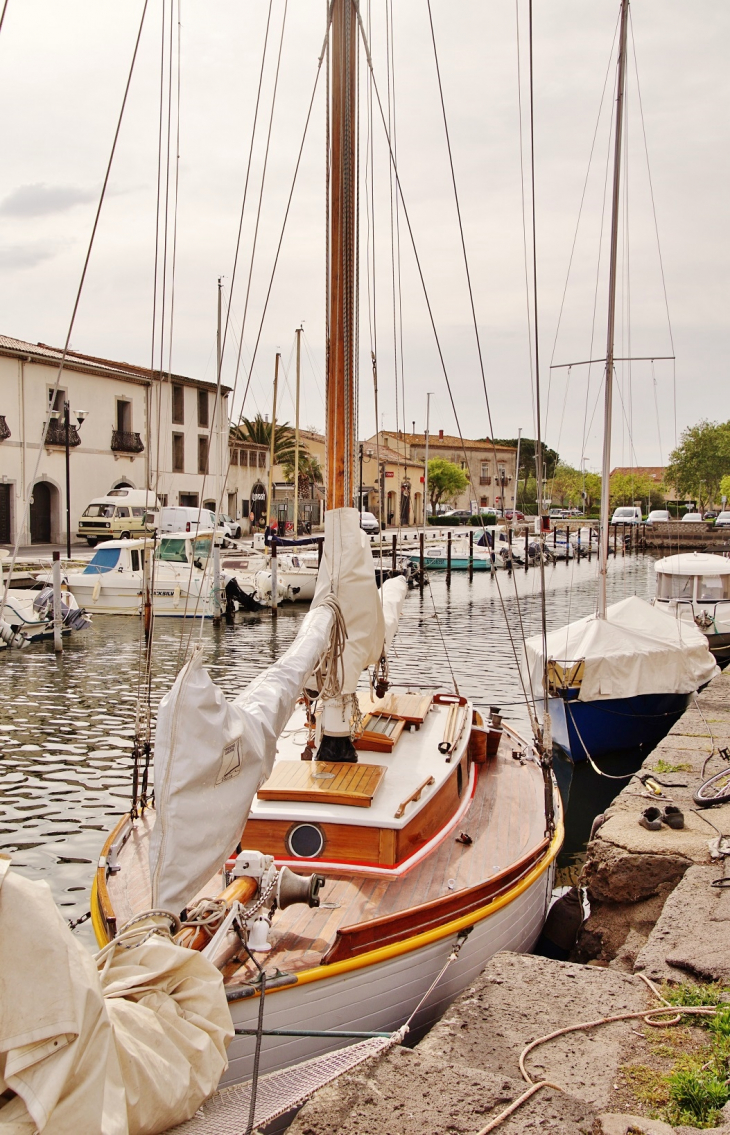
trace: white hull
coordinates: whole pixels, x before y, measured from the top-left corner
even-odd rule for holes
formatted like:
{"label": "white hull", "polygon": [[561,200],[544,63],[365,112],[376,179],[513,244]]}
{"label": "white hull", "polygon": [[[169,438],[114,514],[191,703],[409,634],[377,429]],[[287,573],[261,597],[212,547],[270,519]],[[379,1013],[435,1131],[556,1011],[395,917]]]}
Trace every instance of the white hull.
{"label": "white hull", "polygon": [[[406,953],[342,973],[336,964],[332,977],[270,991],[266,996],[264,1029],[392,1031],[403,1025],[446,961],[458,936],[454,931],[443,938]],[[533,948],[543,924],[552,888],[554,872],[552,863],[524,890],[512,900],[475,924],[459,953],[412,1024],[412,1028],[431,1026],[444,1012],[450,1003],[476,979],[494,953],[504,950],[527,952]],[[355,1042],[337,1038],[263,1037],[260,1067],[261,1074],[284,1068]],[[249,1079],[252,1075],[255,1037],[235,1037],[228,1050],[229,1066],[221,1081],[221,1086]],[[230,1003],[234,1027],[256,1029],[259,1009],[258,996]]]}
{"label": "white hull", "polygon": [[[109,584],[103,583],[97,590],[95,577],[90,577],[90,584],[69,581],[69,587],[80,606],[95,614],[140,616],[143,609],[142,590],[139,581],[120,581]],[[199,599],[198,595],[172,582],[157,584],[154,589],[153,608],[155,616],[189,617],[198,616],[212,617],[214,613],[209,594],[205,599]]]}

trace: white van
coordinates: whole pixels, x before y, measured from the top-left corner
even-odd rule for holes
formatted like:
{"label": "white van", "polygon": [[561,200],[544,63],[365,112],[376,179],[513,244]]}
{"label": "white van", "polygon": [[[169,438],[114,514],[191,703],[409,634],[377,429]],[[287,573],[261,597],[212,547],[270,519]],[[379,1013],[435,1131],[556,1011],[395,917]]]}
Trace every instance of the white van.
{"label": "white van", "polygon": [[94,547],[100,540],[132,538],[147,535],[146,518],[150,518],[159,507],[159,503],[155,494],[150,490],[121,487],[109,491],[107,495],[94,499],[87,507],[78,522],[78,537],[86,539],[89,546]]}
{"label": "white van", "polygon": [[197,532],[199,530],[215,530],[216,526],[214,513],[206,508],[183,506],[167,506],[160,509],[159,526],[160,533],[170,532],[181,533]]}
{"label": "white van", "polygon": [[638,524],[642,523],[642,510],[637,506],[624,506],[616,508],[610,522],[612,524]]}

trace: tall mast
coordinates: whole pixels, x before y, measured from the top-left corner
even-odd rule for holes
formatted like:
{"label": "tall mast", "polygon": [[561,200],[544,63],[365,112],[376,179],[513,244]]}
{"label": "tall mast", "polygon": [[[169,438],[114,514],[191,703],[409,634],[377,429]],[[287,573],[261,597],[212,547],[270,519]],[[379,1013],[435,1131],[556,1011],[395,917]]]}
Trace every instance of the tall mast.
{"label": "tall mast", "polygon": [[604,436],[602,472],[600,525],[598,616],[605,620],[607,603],[606,590],[609,533],[608,528],[609,519],[613,375],[617,262],[622,139],[625,80],[627,28],[629,0],[621,0],[621,14],[619,46],[613,181],[611,238],[610,256],[604,412]]}
{"label": "tall mast", "polygon": [[298,537],[299,497],[299,467],[300,445],[300,367],[301,339],[302,327],[296,329],[296,389],[295,412],[295,452],[294,475],[294,537]]}
{"label": "tall mast", "polygon": [[354,401],[355,244],[356,154],[356,74],[357,20],[353,0],[332,0],[332,65],[330,233],[329,295],[330,300],[327,386],[327,474],[326,501],[328,509],[352,506],[354,486],[354,436],[356,419]]}
{"label": "tall mast", "polygon": [[280,353],[276,352],[275,369],[273,392],[273,400],[272,417],[270,439],[270,459],[268,481],[268,498],[267,505],[269,522],[274,518],[273,505],[273,471],[275,460],[276,422],[277,396],[279,364],[280,358]]}

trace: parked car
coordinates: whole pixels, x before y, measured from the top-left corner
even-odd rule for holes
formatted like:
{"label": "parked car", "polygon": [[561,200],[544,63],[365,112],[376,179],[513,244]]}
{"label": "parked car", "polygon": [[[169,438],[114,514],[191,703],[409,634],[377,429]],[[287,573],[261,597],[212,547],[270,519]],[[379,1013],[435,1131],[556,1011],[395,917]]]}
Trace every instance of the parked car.
{"label": "parked car", "polygon": [[140,537],[148,534],[146,526],[147,520],[159,506],[156,495],[150,491],[122,487],[110,490],[108,494],[94,499],[87,507],[78,522],[78,536],[86,539],[90,547],[94,547],[101,540]]}
{"label": "parked car", "polygon": [[702,522],[703,518],[702,514],[698,511],[692,511],[687,513],[681,518],[683,522]]}
{"label": "parked car", "polygon": [[380,524],[377,518],[371,512],[363,511],[360,520],[360,525],[363,531],[365,531],[367,535],[374,536],[380,534]]}
{"label": "parked car", "polygon": [[227,526],[229,530],[228,535],[234,539],[239,539],[242,534],[242,529],[240,523],[229,516],[224,514],[220,514],[219,519],[219,523],[221,522]]}
{"label": "parked car", "polygon": [[565,509],[561,508],[551,508],[549,514],[550,520],[562,519],[566,519],[569,515],[569,511]]}
{"label": "parked car", "polygon": [[660,509],[652,510],[648,515],[646,523],[649,524],[669,522],[670,520],[670,514],[668,510]]}
{"label": "parked car", "polygon": [[716,520],[718,513],[714,510],[709,510],[704,513],[703,519],[707,521],[710,520]]}
{"label": "parked car", "polygon": [[471,516],[471,512],[469,510],[462,509],[450,510],[442,514],[447,517],[455,517],[463,519],[467,519]]}
{"label": "parked car", "polygon": [[159,529],[161,533],[170,532],[180,533],[185,532],[196,532],[200,530],[215,530],[215,514],[206,508],[183,506],[165,506],[160,511],[160,518]]}
{"label": "parked car", "polygon": [[515,521],[525,521],[525,514],[519,510],[515,509],[507,509],[504,513],[505,519]]}
{"label": "parked car", "polygon": [[611,519],[610,523],[615,524],[619,523],[624,524],[640,524],[643,520],[641,509],[637,506],[623,506],[616,509]]}
{"label": "parked car", "polygon": [[730,527],[730,510],[720,512],[715,522],[715,527]]}

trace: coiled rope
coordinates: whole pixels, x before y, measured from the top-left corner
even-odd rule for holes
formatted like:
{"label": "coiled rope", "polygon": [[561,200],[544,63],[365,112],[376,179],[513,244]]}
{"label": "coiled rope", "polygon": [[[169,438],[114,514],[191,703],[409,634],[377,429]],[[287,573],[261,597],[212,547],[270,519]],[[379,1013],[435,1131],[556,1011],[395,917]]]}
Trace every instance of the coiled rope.
{"label": "coiled rope", "polygon": [[321,605],[330,607],[333,612],[333,622],[327,647],[314,669],[312,677],[321,698],[334,699],[340,695],[344,681],[344,654],[347,637],[347,631],[339,600],[331,593],[323,601]]}

